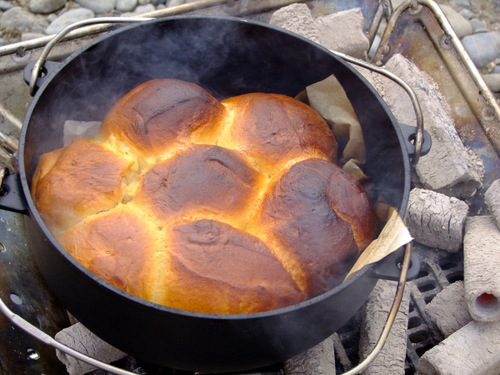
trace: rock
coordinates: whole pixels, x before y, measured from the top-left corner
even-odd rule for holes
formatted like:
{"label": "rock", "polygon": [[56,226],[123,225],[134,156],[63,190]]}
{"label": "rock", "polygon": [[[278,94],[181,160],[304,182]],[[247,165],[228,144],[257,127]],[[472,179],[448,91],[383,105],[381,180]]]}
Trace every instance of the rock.
{"label": "rock", "polygon": [[167,0],[166,2],[166,6],[169,7],[177,6],[185,3],[185,0]]}
{"label": "rock", "polygon": [[464,17],[469,20],[473,18],[474,17],[474,13],[471,10],[467,9],[462,9],[459,13]]}
{"label": "rock", "polygon": [[485,23],[482,21],[476,18],[474,18],[470,20],[470,23],[473,29],[473,32],[476,33],[488,32],[488,30]]}
{"label": "rock", "polygon": [[452,7],[442,4],[440,6],[451,25],[455,32],[459,38],[463,38],[464,36],[469,35],[473,33],[473,29],[471,24],[469,20],[468,20],[462,15],[456,11]]}
{"label": "rock", "polygon": [[28,33],[23,33],[21,37],[21,41],[31,40],[34,39],[40,38],[45,36],[45,34],[44,33],[30,32],[26,32]]}
{"label": "rock", "polygon": [[62,8],[66,4],[66,0],[31,0],[28,7],[31,12],[36,13],[46,14],[51,13]]}
{"label": "rock", "polygon": [[14,6],[12,4],[6,1],[0,1],[0,11],[5,11],[10,9]]}
{"label": "rock", "polygon": [[3,46],[7,44],[7,41],[5,39],[1,38],[0,39],[0,46]]}
{"label": "rock", "polygon": [[45,30],[46,34],[56,34],[67,26],[76,22],[87,19],[93,18],[95,15],[93,11],[89,9],[83,8],[75,8],[77,9],[70,10],[64,13],[53,21]]}
{"label": "rock", "polygon": [[500,32],[489,32],[485,33],[479,33],[466,36],[461,40],[464,47],[474,63],[478,68],[482,68],[500,56]]}
{"label": "rock", "polygon": [[500,72],[497,73],[485,74],[482,76],[484,81],[488,87],[492,92],[500,92]]}
{"label": "rock", "polygon": [[136,1],[138,0],[116,0],[116,7],[115,5],[116,10],[120,11],[121,12],[129,12],[133,11],[136,7],[138,2]]}
{"label": "rock", "polygon": [[318,29],[320,30],[320,44],[329,49],[341,52],[357,58],[366,59],[369,46],[369,41],[363,32],[364,18],[359,7],[347,10],[320,17],[316,19]]}
{"label": "rock", "polygon": [[470,9],[471,5],[469,1],[470,0],[451,0],[450,3],[455,6],[455,7],[460,8]]}
{"label": "rock", "polygon": [[42,19],[33,14],[26,10],[20,7],[13,7],[8,10],[4,12],[0,18],[0,26],[10,29],[16,29],[22,32],[26,32],[31,30],[35,26],[46,26],[46,22]]}
{"label": "rock", "polygon": [[98,14],[100,13],[104,13],[112,11],[114,9],[116,0],[75,0],[78,4],[85,8],[87,8]]}
{"label": "rock", "polygon": [[144,5],[149,4],[152,2],[149,0],[138,0],[138,4],[140,5]]}
{"label": "rock", "polygon": [[270,24],[295,33],[315,42],[319,43],[320,39],[320,32],[310,10],[306,4],[293,4],[282,8],[273,13],[270,20]]}
{"label": "rock", "polygon": [[136,7],[134,11],[130,12],[124,12],[121,16],[128,17],[136,15],[139,15],[155,11],[156,10],[154,6],[155,5],[149,4],[145,5],[140,5]]}

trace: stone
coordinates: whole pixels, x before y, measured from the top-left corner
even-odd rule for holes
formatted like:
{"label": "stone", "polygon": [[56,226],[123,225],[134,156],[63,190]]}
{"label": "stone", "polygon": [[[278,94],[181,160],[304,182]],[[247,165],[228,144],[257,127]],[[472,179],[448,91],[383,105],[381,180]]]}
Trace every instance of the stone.
{"label": "stone", "polygon": [[85,8],[92,10],[95,14],[110,12],[114,9],[116,0],[75,0],[78,4]]}
{"label": "stone", "polygon": [[465,298],[464,283],[463,281],[458,281],[449,285],[435,296],[430,303],[426,305],[425,310],[427,315],[438,327],[443,334],[445,338],[449,336],[472,321],[472,318],[468,310]]}
{"label": "stone", "polygon": [[463,38],[464,36],[469,35],[473,33],[473,28],[469,20],[468,20],[462,15],[456,11],[452,7],[442,4],[440,6],[455,32],[459,38]]}
{"label": "stone", "polygon": [[116,10],[120,11],[121,12],[129,12],[133,11],[136,7],[138,2],[136,1],[138,0],[116,0],[116,7],[115,5]]}
{"label": "stone", "polygon": [[42,26],[46,27],[46,22],[41,18],[20,7],[13,7],[3,13],[0,18],[0,26],[4,27],[8,29],[16,29],[22,32],[26,32],[30,31],[35,26]]}
{"label": "stone", "polygon": [[11,9],[13,6],[10,2],[4,1],[0,1],[0,11],[5,11]]}
{"label": "stone", "polygon": [[459,13],[464,17],[469,20],[473,18],[474,17],[474,13],[471,10],[467,9],[462,9]]}
{"label": "stone", "polygon": [[469,0],[451,0],[450,3],[455,6],[455,7],[460,9],[461,8],[470,9],[471,5]]}
{"label": "stone", "polygon": [[482,21],[476,18],[474,18],[470,20],[470,23],[473,29],[473,32],[476,33],[488,32],[488,30],[485,23]]}
{"label": "stone", "polygon": [[46,30],[45,29],[46,34],[56,34],[69,25],[73,24],[73,23],[87,19],[93,18],[95,15],[93,11],[89,9],[83,8],[77,8],[68,11],[64,13],[57,18],[48,26]]}
{"label": "stone", "polygon": [[465,227],[463,250],[464,264],[464,276],[465,296],[469,312],[474,320],[484,322],[500,321],[500,274],[498,271],[500,268],[500,230],[496,225],[494,218],[489,216],[474,216],[467,219]]}
{"label": "stone", "polygon": [[54,12],[64,7],[66,3],[66,0],[31,0],[28,6],[31,12],[36,13],[46,14]]}
{"label": "stone", "polygon": [[313,41],[319,43],[320,39],[320,32],[310,10],[306,4],[294,4],[281,8],[272,14],[270,21],[270,24],[284,29],[302,36],[303,37]]}
{"label": "stone", "polygon": [[364,18],[360,8],[354,8],[348,10],[342,11],[319,17],[316,20],[320,34],[320,44],[325,47],[332,50],[344,53],[348,55],[362,59],[366,59],[370,45],[368,39],[363,32]]}
{"label": "stone", "polygon": [[405,222],[411,235],[418,242],[430,247],[446,250],[451,253],[456,253],[462,248],[463,232],[468,213],[469,208],[467,204],[459,199],[429,190],[416,188],[411,190],[409,200]]}
{"label": "stone", "polygon": [[152,12],[156,10],[156,8],[151,4],[147,4],[145,5],[140,5],[136,7],[134,11],[130,12],[125,12],[121,15],[125,17],[135,16],[143,14]]}
{"label": "stone", "polygon": [[500,56],[500,32],[488,32],[486,33],[479,33],[465,36],[461,41],[471,59],[478,68],[482,68]]}
{"label": "stone", "polygon": [[23,33],[21,37],[21,41],[25,41],[39,38],[46,36],[42,33],[32,32],[26,32],[28,33]]}
{"label": "stone", "polygon": [[484,74],[482,77],[488,88],[493,92],[500,92],[500,71],[496,73]]}

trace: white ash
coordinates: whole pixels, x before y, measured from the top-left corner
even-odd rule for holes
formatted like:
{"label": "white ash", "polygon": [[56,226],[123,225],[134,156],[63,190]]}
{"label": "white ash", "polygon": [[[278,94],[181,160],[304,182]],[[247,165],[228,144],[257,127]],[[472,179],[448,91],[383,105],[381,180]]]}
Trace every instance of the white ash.
{"label": "white ash", "polygon": [[448,286],[435,296],[429,304],[424,308],[427,315],[438,327],[446,338],[473,320],[468,310],[465,298],[464,283],[463,281],[458,281]]}
{"label": "white ash", "polygon": [[[413,89],[420,103],[424,120],[424,127],[430,134],[432,138],[432,146],[430,152],[426,155],[421,157],[415,168],[419,179],[424,188],[455,197],[464,199],[472,197],[482,185],[484,167],[477,165],[478,159],[472,158],[470,152],[463,144],[455,128],[450,107],[440,92],[436,83],[424,72],[403,56],[398,54],[391,57],[384,68],[400,77]],[[397,84],[391,80],[377,73],[373,73],[364,69],[358,69],[372,83],[388,105],[398,122],[410,125],[416,125],[416,116],[410,99],[406,92]]]}
{"label": "white ash", "polygon": [[500,322],[492,322],[488,323],[472,321],[448,337],[439,344],[424,353],[419,362],[417,370],[419,375],[498,375],[500,371]]}
{"label": "white ash", "polygon": [[430,190],[416,188],[411,190],[410,194],[405,222],[411,234],[417,242],[421,243],[427,246],[446,250],[453,253],[457,252],[462,248],[463,236],[463,232],[469,209],[468,205],[464,202],[456,198],[447,196]]}
{"label": "white ash", "polygon": [[467,219],[465,227],[464,244],[464,274],[465,296],[469,311],[474,320],[486,322],[495,321],[500,321],[500,230],[496,225],[492,216],[474,216]]}
{"label": "white ash", "polygon": [[306,4],[291,4],[290,6],[284,7],[273,13],[270,20],[270,24],[284,29],[302,36],[317,43],[320,43],[320,32],[310,10]]}
{"label": "white ash", "polygon": [[[384,346],[376,358],[362,374],[366,375],[404,374],[407,340],[407,332],[410,294],[408,288],[405,288],[401,304],[390,332],[387,338]],[[397,282],[384,280],[379,280],[362,309],[363,321],[360,333],[360,358],[366,358],[371,352],[375,346],[384,327],[396,293]]]}
{"label": "white ash", "polygon": [[[105,342],[86,328],[81,323],[77,323],[64,329],[56,334],[55,339],[60,342],[88,356],[105,363],[110,363],[125,357],[126,354]],[[56,354],[59,359],[65,366],[69,375],[80,375],[87,374],[97,368],[85,362],[76,359],[58,350],[57,349]]]}
{"label": "white ash", "polygon": [[286,361],[284,365],[284,375],[335,375],[336,373],[334,350],[334,343],[332,335],[325,340],[312,348]]}
{"label": "white ash", "polygon": [[498,228],[500,228],[500,180],[495,180],[490,186],[487,190],[485,194],[485,202],[488,207],[490,212],[494,219]]}

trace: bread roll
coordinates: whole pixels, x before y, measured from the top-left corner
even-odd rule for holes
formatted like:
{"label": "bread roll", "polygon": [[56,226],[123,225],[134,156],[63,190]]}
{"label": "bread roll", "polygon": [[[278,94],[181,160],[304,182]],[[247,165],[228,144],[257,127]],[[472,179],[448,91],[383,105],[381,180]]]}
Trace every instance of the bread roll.
{"label": "bread roll", "polygon": [[339,284],[359,254],[375,236],[375,220],[368,198],[361,185],[336,165],[337,143],[325,120],[310,107],[290,97],[276,94],[251,93],[219,101],[199,86],[174,79],[159,79],[143,83],[120,99],[105,118],[95,140],[78,139],[70,145],[42,156],[32,181],[32,195],[40,214],[65,249],[86,268],[110,284],[140,298],[177,309],[216,314],[236,314],[260,312],[292,305],[318,295]]}

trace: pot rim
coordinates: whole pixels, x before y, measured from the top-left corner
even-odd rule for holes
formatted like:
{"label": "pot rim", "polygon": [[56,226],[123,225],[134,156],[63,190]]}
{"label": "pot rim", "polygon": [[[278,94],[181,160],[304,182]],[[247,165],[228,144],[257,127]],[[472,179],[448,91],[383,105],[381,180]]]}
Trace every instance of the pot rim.
{"label": "pot rim", "polygon": [[[65,259],[80,272],[100,286],[105,288],[125,299],[146,308],[173,314],[202,319],[225,320],[241,320],[263,318],[281,315],[308,307],[331,297],[363,277],[375,266],[384,259],[364,267],[346,281],[319,295],[296,304],[277,309],[253,313],[241,314],[211,314],[178,309],[145,300],[128,293],[108,283],[88,270],[75,259],[62,247],[43,221],[33,201],[25,167],[25,140],[33,113],[39,100],[50,83],[57,77],[59,72],[76,59],[84,52],[106,39],[131,29],[140,27],[146,24],[150,24],[181,20],[218,20],[249,24],[258,27],[262,27],[300,39],[322,50],[332,58],[344,65],[363,82],[366,89],[370,90],[381,103],[383,102],[379,95],[367,80],[343,60],[324,47],[299,35],[265,23],[229,16],[177,15],[136,23],[118,28],[80,48],[61,61],[55,71],[44,79],[30,103],[24,119],[19,142],[19,171],[22,189],[27,203],[29,215],[36,223],[50,242]],[[390,111],[386,111],[390,119],[399,141],[405,171],[409,171],[409,162],[404,151],[401,130],[395,125],[397,122]],[[400,215],[404,215],[406,208],[405,204],[409,190],[404,188],[403,197],[399,210]],[[409,182],[405,181],[405,186]]]}

